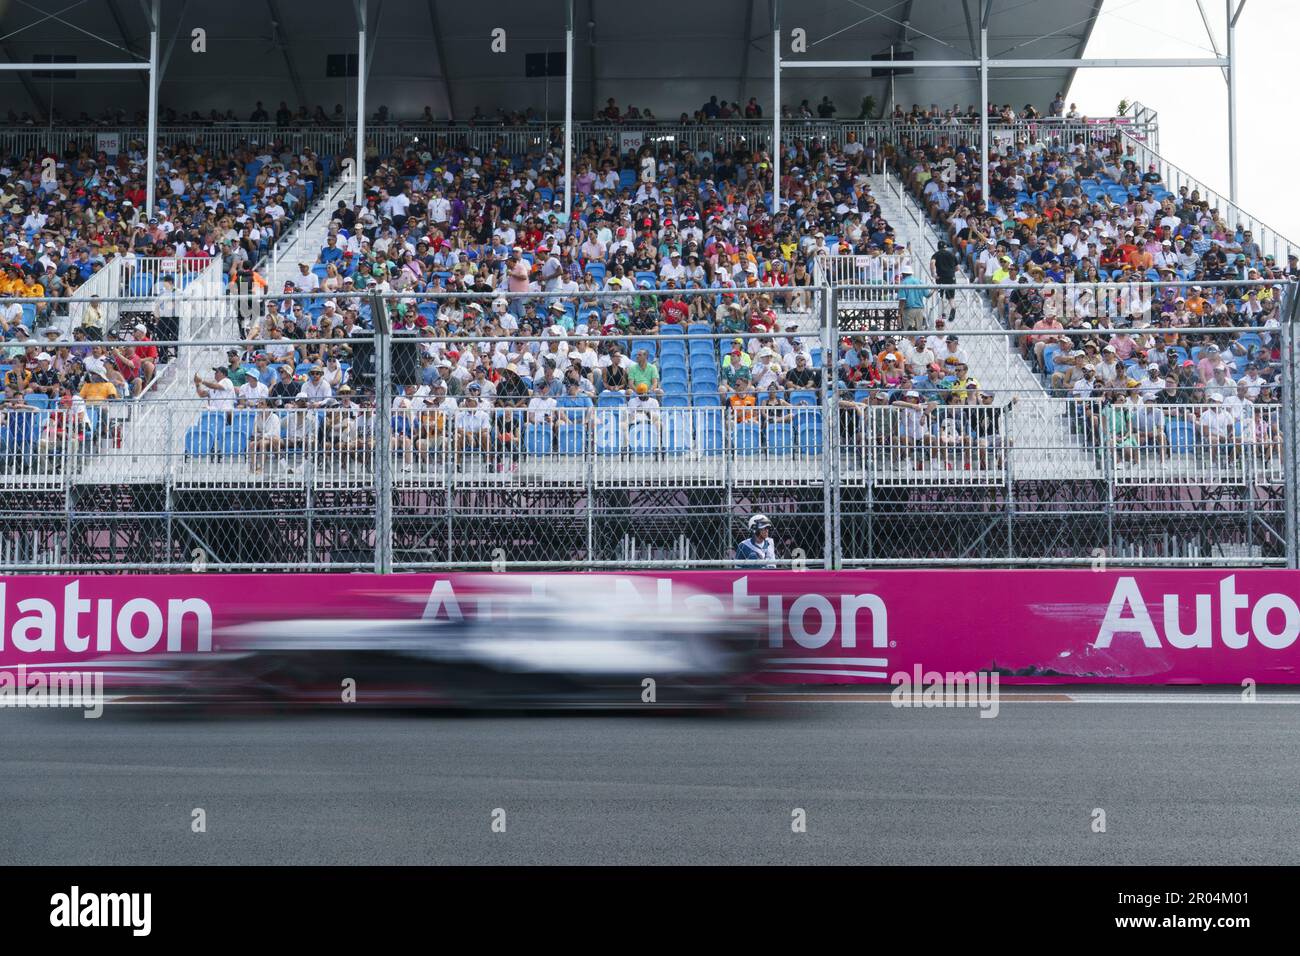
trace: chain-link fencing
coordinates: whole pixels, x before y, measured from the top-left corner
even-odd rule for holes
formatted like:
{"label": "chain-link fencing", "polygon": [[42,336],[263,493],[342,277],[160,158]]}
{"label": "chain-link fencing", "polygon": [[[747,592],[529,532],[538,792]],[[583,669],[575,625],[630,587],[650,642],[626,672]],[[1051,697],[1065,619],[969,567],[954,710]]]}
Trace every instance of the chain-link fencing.
{"label": "chain-link fencing", "polygon": [[[1022,283],[991,286],[872,283],[869,295],[850,288],[671,289],[634,278],[628,287],[529,293],[337,293],[269,298],[237,287],[215,296],[197,280],[187,285],[181,339],[162,341],[157,313],[125,299],[144,327],[98,343],[49,336],[40,347],[9,343],[3,363],[7,396],[0,413],[0,565],[21,570],[353,570],[728,567],[754,513],[772,519],[778,565],[798,567],[1160,564],[1240,566],[1294,564],[1295,547],[1294,299],[1271,288],[1260,313],[1243,314],[1260,296],[1235,296],[1229,312],[1210,290],[1193,322],[1171,287],[1102,288],[1101,302],[1128,296],[1113,314],[1069,307],[1050,315],[1026,302]],[[1032,291],[1079,303],[1079,288],[1035,284]]]}

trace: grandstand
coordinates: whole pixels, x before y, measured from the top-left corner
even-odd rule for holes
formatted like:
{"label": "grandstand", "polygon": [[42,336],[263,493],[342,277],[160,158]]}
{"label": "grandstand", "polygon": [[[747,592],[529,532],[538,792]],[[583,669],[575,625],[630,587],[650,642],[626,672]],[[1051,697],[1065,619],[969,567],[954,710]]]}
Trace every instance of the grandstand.
{"label": "grandstand", "polygon": [[[283,52],[299,111],[252,105],[295,100],[275,76],[214,101],[188,58],[165,91],[173,121],[129,124],[88,93],[77,111],[102,120],[2,126],[4,405],[0,410],[1,564],[49,568],[401,569],[490,566],[499,551],[522,567],[726,566],[745,516],[759,509],[777,520],[783,559],[847,566],[1087,564],[1099,552],[1130,563],[1282,565],[1295,558],[1294,424],[1289,401],[1296,260],[1290,243],[1161,157],[1155,111],[1085,119],[1042,99],[1043,83],[998,78],[989,109],[928,107],[895,98],[879,119],[824,107],[854,81],[817,81],[793,61],[768,78],[791,96],[751,108],[697,95],[670,110],[636,83],[590,73],[591,120],[545,120],[525,100],[454,123],[488,79],[453,87],[447,75],[476,76],[439,31],[433,3],[440,105],[395,116],[382,104],[409,93],[379,59],[362,116],[309,110],[291,46]],[[927,83],[919,74],[889,80],[894,96],[940,97],[951,81]],[[643,105],[596,108],[602,83]],[[1034,11],[1023,29],[1049,32],[1065,12]],[[1014,16],[992,4],[990,30]],[[809,25],[831,7],[811,4]]]}

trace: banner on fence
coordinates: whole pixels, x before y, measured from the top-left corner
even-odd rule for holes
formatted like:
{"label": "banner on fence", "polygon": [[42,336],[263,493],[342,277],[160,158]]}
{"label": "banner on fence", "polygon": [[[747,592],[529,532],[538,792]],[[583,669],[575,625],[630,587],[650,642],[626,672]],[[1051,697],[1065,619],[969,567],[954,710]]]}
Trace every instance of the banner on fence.
{"label": "banner on fence", "polygon": [[[640,601],[649,609],[673,607],[685,591],[714,597],[708,605],[718,615],[739,610],[758,615],[768,655],[766,679],[773,683],[871,683],[920,667],[928,671],[996,671],[1009,683],[1300,683],[1300,611],[1296,572],[1269,569],[1235,571],[1045,571],[653,572],[609,574],[613,608]],[[336,575],[322,588],[322,575],[193,575],[159,576],[11,576],[0,580],[0,667],[84,664],[98,656],[207,651],[218,645],[221,627],[253,620],[357,614],[394,617],[472,614],[499,574]]]}

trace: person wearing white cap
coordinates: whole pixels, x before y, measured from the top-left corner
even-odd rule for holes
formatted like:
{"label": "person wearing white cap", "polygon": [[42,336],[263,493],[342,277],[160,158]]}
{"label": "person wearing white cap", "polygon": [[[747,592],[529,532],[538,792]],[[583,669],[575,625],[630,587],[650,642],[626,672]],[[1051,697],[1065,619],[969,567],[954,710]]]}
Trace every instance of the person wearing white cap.
{"label": "person wearing white cap", "polygon": [[894,400],[890,405],[897,410],[898,434],[901,451],[896,464],[902,466],[910,460],[918,471],[924,467],[927,447],[933,444],[933,438],[929,430],[928,413],[931,407],[930,403],[925,402],[917,390],[909,389],[901,399]]}
{"label": "person wearing white cap", "polygon": [[32,373],[28,387],[29,391],[46,395],[51,401],[59,396],[60,389],[60,381],[58,373],[53,367],[53,357],[48,351],[41,351],[36,357],[36,367],[28,370]]}
{"label": "person wearing white cap", "polygon": [[899,290],[899,318],[904,330],[914,331],[923,327],[925,323],[925,302],[933,293],[933,289],[922,289],[920,281],[915,277],[911,264],[905,262],[901,270],[901,282]]}
{"label": "person wearing white cap", "polygon": [[1157,363],[1151,362],[1146,367],[1146,375],[1139,385],[1139,392],[1144,402],[1154,401],[1156,395],[1164,388],[1164,379],[1160,367]]}

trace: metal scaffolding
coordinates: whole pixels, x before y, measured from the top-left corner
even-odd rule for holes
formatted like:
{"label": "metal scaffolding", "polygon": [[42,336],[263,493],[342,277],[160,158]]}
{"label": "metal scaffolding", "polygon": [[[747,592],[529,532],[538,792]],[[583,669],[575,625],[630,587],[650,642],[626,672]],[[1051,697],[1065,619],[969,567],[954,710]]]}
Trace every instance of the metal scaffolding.
{"label": "metal scaffolding", "polygon": [[[1247,0],[1226,0],[1227,47],[1226,55],[1213,57],[1174,58],[1073,58],[1061,57],[1022,59],[992,58],[988,56],[988,25],[995,0],[981,0],[979,38],[979,47],[971,59],[843,60],[798,60],[782,58],[780,25],[774,0],[773,7],[774,77],[773,154],[780,153],[780,72],[791,69],[972,69],[978,71],[981,105],[981,195],[987,207],[989,150],[988,119],[988,71],[1054,68],[1085,69],[1172,68],[1214,68],[1223,70],[1228,87],[1229,196],[1235,205],[1237,198],[1236,86],[1233,65],[1235,54],[1235,29]],[[780,212],[779,178],[773,188],[773,213]],[[1201,14],[1209,33],[1209,22],[1202,7]],[[1032,39],[1021,46],[1037,42]],[[1036,38],[1045,39],[1049,34]]]}
{"label": "metal scaffolding", "polygon": [[[1173,58],[1075,58],[1060,57],[1013,59],[988,56],[988,26],[995,0],[980,0],[978,46],[969,59],[839,60],[790,59],[782,56],[781,15],[779,0],[771,0],[771,30],[773,49],[772,170],[772,214],[781,209],[781,75],[783,70],[856,69],[970,69],[978,72],[982,118],[980,144],[982,193],[987,203],[989,142],[987,115],[989,71],[1053,68],[1088,69],[1143,68],[1215,68],[1223,71],[1228,90],[1229,198],[1236,204],[1238,192],[1236,76],[1233,66],[1236,54],[1236,28],[1247,0],[1225,0],[1226,50],[1221,56],[1201,0],[1196,1],[1216,55],[1211,57]],[[0,63],[0,71],[65,70],[107,71],[134,70],[148,71],[147,214],[155,215],[155,196],[159,86],[166,63],[159,60],[161,24],[160,0],[140,0],[151,27],[149,57],[130,61],[79,63]],[[377,38],[377,24],[370,23],[368,0],[354,0],[358,36],[357,103],[355,161],[358,172],[354,200],[358,206],[364,202],[367,76]],[[573,0],[565,0],[564,209],[566,220],[572,215],[572,158],[574,134],[573,74],[574,20]],[[121,45],[78,28],[95,38],[122,50]],[[438,46],[442,39],[433,12]],[[451,110],[449,86],[446,90]]]}

